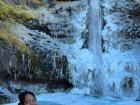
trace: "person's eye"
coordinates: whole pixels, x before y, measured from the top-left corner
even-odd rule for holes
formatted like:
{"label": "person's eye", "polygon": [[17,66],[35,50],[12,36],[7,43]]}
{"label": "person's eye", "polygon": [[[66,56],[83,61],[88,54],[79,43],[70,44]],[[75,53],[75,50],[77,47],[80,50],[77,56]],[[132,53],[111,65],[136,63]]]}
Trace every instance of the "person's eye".
{"label": "person's eye", "polygon": [[28,104],[30,102],[26,101],[25,100],[25,104]]}

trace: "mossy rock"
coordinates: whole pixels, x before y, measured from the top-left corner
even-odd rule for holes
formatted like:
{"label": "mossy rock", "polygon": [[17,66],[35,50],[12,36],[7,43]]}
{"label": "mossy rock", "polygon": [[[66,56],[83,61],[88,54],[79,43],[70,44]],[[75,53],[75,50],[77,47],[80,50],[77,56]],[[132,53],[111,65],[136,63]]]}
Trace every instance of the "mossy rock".
{"label": "mossy rock", "polygon": [[11,102],[10,97],[2,94],[0,94],[0,104],[10,103]]}
{"label": "mossy rock", "polygon": [[5,20],[3,21],[8,20],[14,20],[18,22],[22,22],[23,24],[23,22],[31,20],[36,18],[30,10],[26,8],[27,9],[23,8],[21,7],[23,6],[18,5],[16,5],[12,4],[14,5],[8,4],[7,5],[4,1],[0,0],[0,20]]}
{"label": "mossy rock", "polygon": [[7,42],[8,43],[14,45],[17,49],[23,53],[30,54],[30,50],[26,44],[21,42],[19,38],[18,38],[16,34],[11,31],[11,26],[15,24],[16,23],[12,23],[0,21],[0,39]]}
{"label": "mossy rock", "polygon": [[46,5],[47,3],[46,2],[48,1],[42,0],[4,0],[7,4],[11,4],[22,5],[32,8],[34,8],[35,9]]}

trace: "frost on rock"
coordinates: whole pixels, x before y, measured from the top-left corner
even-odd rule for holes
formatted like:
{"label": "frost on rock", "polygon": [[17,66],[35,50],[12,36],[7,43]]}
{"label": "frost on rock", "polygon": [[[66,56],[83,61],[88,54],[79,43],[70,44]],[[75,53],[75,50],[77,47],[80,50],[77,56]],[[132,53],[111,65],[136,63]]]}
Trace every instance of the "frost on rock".
{"label": "frost on rock", "polygon": [[140,86],[139,84],[140,82],[140,77],[139,79],[140,73],[140,30],[140,20],[139,22],[140,14],[139,16],[140,11],[140,7],[138,3],[132,0],[133,1],[127,0],[117,0],[119,1],[111,0],[102,0],[104,24],[103,32],[102,33],[104,42],[103,43],[103,47],[104,51],[103,55],[104,69],[106,77],[106,86],[107,92],[106,90],[107,95],[109,93],[107,91],[110,91],[109,95],[110,94],[111,94],[115,96],[126,95],[138,95]]}

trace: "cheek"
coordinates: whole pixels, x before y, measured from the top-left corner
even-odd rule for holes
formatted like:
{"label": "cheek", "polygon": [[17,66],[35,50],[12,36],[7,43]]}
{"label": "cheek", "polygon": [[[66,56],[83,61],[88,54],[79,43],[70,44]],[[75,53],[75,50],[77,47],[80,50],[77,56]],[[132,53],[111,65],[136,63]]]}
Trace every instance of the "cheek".
{"label": "cheek", "polygon": [[24,105],[31,105],[29,103],[25,103]]}
{"label": "cheek", "polygon": [[35,105],[37,105],[37,101],[35,99],[34,104]]}
{"label": "cheek", "polygon": [[25,102],[24,105],[30,105],[30,102]]}

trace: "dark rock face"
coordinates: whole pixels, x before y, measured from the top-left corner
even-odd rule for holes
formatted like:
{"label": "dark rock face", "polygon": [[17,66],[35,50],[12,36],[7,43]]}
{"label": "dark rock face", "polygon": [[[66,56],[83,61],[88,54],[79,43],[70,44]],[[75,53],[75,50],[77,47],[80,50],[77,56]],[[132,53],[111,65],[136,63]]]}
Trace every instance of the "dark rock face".
{"label": "dark rock face", "polygon": [[15,80],[22,80],[27,79],[31,80],[50,81],[56,81],[64,79],[64,80],[68,80],[68,68],[67,59],[66,57],[61,55],[57,55],[58,53],[54,51],[48,50],[46,48],[46,52],[40,51],[38,49],[38,52],[33,49],[34,53],[30,55],[24,54],[19,51],[13,46],[3,41],[0,41],[0,73],[3,74],[1,77],[3,79],[7,78]]}
{"label": "dark rock face", "polygon": [[24,4],[25,4],[30,7],[33,8],[37,8],[46,4],[49,4],[49,7],[53,7],[54,4],[55,6],[55,2],[58,1],[58,2],[61,1],[59,2],[65,1],[63,2],[72,1],[77,1],[75,0],[4,0],[6,3],[13,4],[13,3],[17,5]]}
{"label": "dark rock face", "polygon": [[[1,75],[1,78],[6,77],[8,73],[9,74],[10,74],[9,70],[10,72],[10,69],[15,68],[17,67],[12,67],[15,63],[16,62],[15,59],[16,54],[15,53],[16,51],[14,50],[16,50],[13,46],[9,44],[4,41],[1,40],[0,43],[0,60],[1,58],[0,63],[0,73],[4,75]],[[9,61],[14,61],[12,62],[14,64],[11,64],[11,62]]]}
{"label": "dark rock face", "polygon": [[4,0],[6,3],[13,4],[13,3],[17,5],[24,4],[25,4],[30,7],[33,8],[37,8],[45,4],[46,2],[42,0],[34,0],[36,1],[32,0]]}
{"label": "dark rock face", "polygon": [[[72,38],[73,37],[72,34],[72,32],[75,30],[71,27],[73,26],[69,24],[71,23],[69,23],[65,21],[64,22],[58,23],[53,23],[39,24],[41,25],[37,24],[39,22],[30,22],[32,23],[28,22],[29,23],[25,24],[28,28],[36,30],[34,29],[37,29],[38,30],[46,33],[53,38],[59,38],[57,39],[62,38]],[[38,21],[36,20],[35,20],[33,21]]]}
{"label": "dark rock face", "polygon": [[126,95],[128,91],[129,93],[130,91],[133,92],[134,86],[134,80],[131,76],[131,78],[127,77],[126,76],[122,82],[122,88]]}
{"label": "dark rock face", "polygon": [[0,93],[0,104],[9,103],[11,102],[10,99],[11,98],[5,95]]}

